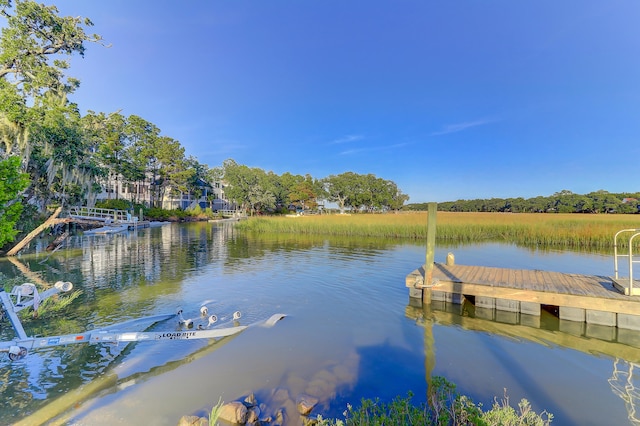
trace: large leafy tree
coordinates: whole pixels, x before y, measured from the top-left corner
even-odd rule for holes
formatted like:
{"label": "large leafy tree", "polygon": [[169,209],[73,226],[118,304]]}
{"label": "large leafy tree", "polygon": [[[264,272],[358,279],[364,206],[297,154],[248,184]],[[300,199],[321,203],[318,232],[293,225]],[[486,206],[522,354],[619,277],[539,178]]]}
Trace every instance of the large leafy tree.
{"label": "large leafy tree", "polygon": [[136,198],[140,198],[143,186],[143,182],[149,177],[154,184],[157,180],[159,165],[156,155],[153,155],[160,133],[160,129],[156,126],[148,121],[136,115],[130,115],[127,120],[126,127],[126,135],[128,142],[128,146],[126,150],[127,166],[126,170],[123,170],[123,178],[135,186]]}
{"label": "large leafy tree", "polygon": [[159,200],[163,200],[169,190],[174,195],[188,191],[188,182],[193,172],[187,168],[187,163],[185,157],[185,150],[178,141],[165,135],[156,140],[157,153],[155,157],[158,165],[158,181],[154,183],[158,189]]}
{"label": "large leafy tree", "polygon": [[96,178],[101,172],[86,142],[85,135],[79,114],[74,105],[65,103],[56,103],[57,99],[50,100],[45,98],[42,103],[31,108],[32,115],[38,118],[29,125],[30,131],[29,144],[31,151],[29,161],[25,162],[27,171],[31,174],[35,184],[27,192],[31,204],[39,205],[41,210],[49,203],[54,200],[64,204],[69,203],[75,204],[95,190],[93,184]]}
{"label": "large leafy tree", "polygon": [[104,177],[116,182],[115,188],[111,188],[108,193],[110,198],[113,191],[116,200],[119,198],[117,182],[132,168],[128,157],[126,153],[128,146],[126,131],[126,121],[125,117],[118,113],[106,115],[104,113],[96,114],[91,111],[83,118],[86,129],[85,137],[86,135],[87,144],[95,155],[96,160],[104,170]]}
{"label": "large leafy tree", "polygon": [[150,201],[152,206],[159,206],[166,193],[179,194],[195,190],[196,175],[203,176],[208,172],[193,158],[185,159],[184,149],[179,142],[168,136],[161,136],[159,127],[134,114],[126,118],[117,112],[108,115],[89,112],[83,119],[86,130],[86,137],[90,139],[90,150],[94,152],[99,163],[107,173],[108,181],[115,184],[115,199],[119,196],[117,189],[120,183],[127,185],[134,194],[134,198],[141,197],[142,183],[146,181],[150,183],[151,197]]}
{"label": "large leafy tree", "polygon": [[312,209],[317,207],[318,203],[317,204],[318,193],[317,186],[314,180],[310,175],[303,177],[290,188],[289,197],[290,202],[294,205],[302,207],[304,209]]}
{"label": "large leafy tree", "polygon": [[379,211],[396,210],[400,209],[409,197],[402,192],[393,181],[383,179],[379,178],[372,174],[362,175],[352,172],[346,172],[338,175],[332,175],[322,180],[324,193],[321,195],[329,201],[337,203],[341,212],[344,212],[347,207],[357,210],[370,212]]}
{"label": "large leafy tree", "polygon": [[84,55],[86,42],[100,42],[100,36],[87,34],[84,29],[93,25],[90,20],[77,17],[60,17],[56,6],[46,6],[30,0],[0,0],[0,16],[6,20],[1,30],[0,43],[0,158],[18,156],[22,161],[22,168],[31,174],[33,187],[27,191],[29,202],[42,208],[54,198],[64,203],[92,188],[90,181],[97,171],[90,154],[85,148],[77,109],[67,98],[79,85],[78,80],[64,75],[69,66],[68,59],[73,54]]}
{"label": "large leafy tree", "polygon": [[275,207],[276,197],[272,192],[263,189],[263,186],[258,183],[250,187],[247,200],[251,210],[251,214]]}
{"label": "large leafy tree", "polygon": [[387,204],[388,208],[396,212],[401,209],[404,205],[409,199],[409,195],[403,193],[394,182],[390,181],[386,181],[385,186],[386,194],[388,194],[388,199]]}
{"label": "large leafy tree", "polygon": [[222,175],[226,184],[225,189],[225,194],[227,198],[244,210],[248,208],[250,192],[253,186],[257,185],[257,178],[248,166],[239,164],[232,159],[228,159],[223,162],[222,169]]}
{"label": "large leafy tree", "polygon": [[2,37],[0,41],[0,78],[11,81],[16,89],[22,93],[22,97],[36,97],[48,90],[71,92],[78,84],[76,79],[64,79],[64,71],[70,66],[66,60],[61,59],[61,55],[70,55],[76,53],[84,55],[86,41],[100,41],[101,37],[95,34],[89,35],[85,33],[85,28],[94,25],[88,18],[74,17],[59,17],[56,6],[46,6],[30,0],[0,0],[0,14],[7,19],[7,26],[2,29]]}
{"label": "large leafy tree", "polygon": [[353,201],[358,194],[359,190],[359,178],[357,174],[352,172],[347,172],[337,175],[331,175],[323,180],[324,184],[324,188],[326,192],[328,201],[337,203],[341,213],[344,213],[346,207],[352,205]]}
{"label": "large leafy tree", "polygon": [[252,214],[258,210],[275,208],[276,204],[276,196],[268,188],[272,183],[263,169],[255,168],[251,168],[245,165],[240,165],[231,159],[223,161],[223,178],[226,184],[225,191],[225,195],[244,210],[249,210]]}
{"label": "large leafy tree", "polygon": [[151,197],[150,201],[152,206],[158,206],[158,203],[162,200],[161,187],[161,170],[163,166],[163,157],[159,150],[159,145],[161,144],[159,132],[155,133],[155,129],[152,129],[153,134],[148,134],[147,137],[142,140],[138,143],[139,149],[139,156],[145,163],[145,170],[151,177]]}
{"label": "large leafy tree", "polygon": [[186,173],[184,177],[185,179],[185,186],[186,192],[190,194],[193,199],[198,200],[201,196],[208,199],[210,186],[208,177],[210,173],[208,166],[199,162],[195,157],[190,156],[185,159]]}
{"label": "large leafy tree", "polygon": [[13,240],[18,231],[14,228],[20,216],[23,207],[21,203],[15,201],[17,196],[28,186],[29,182],[27,174],[20,171],[20,159],[17,157],[10,157],[4,160],[0,160],[0,247]]}
{"label": "large leafy tree", "polygon": [[273,172],[271,171],[266,173],[265,180],[265,189],[275,196],[275,204],[276,208],[287,208],[289,201],[289,193],[291,185],[290,182],[291,182],[290,178],[293,178],[293,175],[287,172],[280,176]]}
{"label": "large leafy tree", "polygon": [[0,0],[0,15],[7,20],[1,31],[0,42],[0,119],[4,156],[17,154],[21,156],[28,152],[29,125],[33,118],[29,116],[28,103],[43,105],[39,100],[46,96],[57,98],[64,104],[68,94],[73,92],[79,85],[78,80],[66,77],[64,73],[70,67],[66,58],[76,53],[83,56],[85,51],[85,42],[100,41],[100,36],[87,34],[84,29],[93,25],[90,20],[77,17],[59,17],[56,6],[46,6],[30,0]]}

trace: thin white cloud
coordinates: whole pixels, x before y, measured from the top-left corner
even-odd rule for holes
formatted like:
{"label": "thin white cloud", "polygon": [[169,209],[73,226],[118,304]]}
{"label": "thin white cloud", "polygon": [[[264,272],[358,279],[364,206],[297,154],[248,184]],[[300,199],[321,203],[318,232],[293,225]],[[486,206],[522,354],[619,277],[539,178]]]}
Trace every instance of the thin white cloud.
{"label": "thin white cloud", "polygon": [[495,120],[487,119],[478,120],[474,121],[458,123],[450,125],[446,125],[442,130],[431,133],[431,136],[435,136],[442,135],[459,132],[463,131],[470,128],[488,124],[497,121]]}
{"label": "thin white cloud", "polygon": [[347,135],[345,136],[337,139],[330,142],[329,144],[331,145],[348,143],[364,139],[364,135]]}
{"label": "thin white cloud", "polygon": [[360,153],[365,152],[379,151],[400,148],[409,144],[407,143],[400,143],[391,145],[375,147],[370,147],[355,149],[351,149],[340,152],[339,155],[351,155]]}

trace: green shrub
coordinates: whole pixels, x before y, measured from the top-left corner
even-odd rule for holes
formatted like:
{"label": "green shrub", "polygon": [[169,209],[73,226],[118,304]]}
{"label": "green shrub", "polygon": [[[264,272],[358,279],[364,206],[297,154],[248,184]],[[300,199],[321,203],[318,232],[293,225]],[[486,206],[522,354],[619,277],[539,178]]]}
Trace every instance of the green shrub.
{"label": "green shrub", "polygon": [[144,211],[144,218],[147,220],[155,220],[159,221],[174,220],[185,219],[183,218],[191,217],[191,213],[180,209],[169,210],[153,207],[155,208],[150,208]]}
{"label": "green shrub", "polygon": [[120,199],[109,199],[107,200],[101,200],[96,202],[96,208],[110,209],[123,210],[127,210],[133,208],[133,204],[129,201]]}
{"label": "green shrub", "polygon": [[186,214],[193,218],[197,220],[204,220],[211,219],[215,217],[215,215],[210,208],[202,209],[201,205],[196,205],[195,207],[186,211]]}
{"label": "green shrub", "polygon": [[217,218],[219,214],[218,212],[214,212],[211,208],[206,208],[204,212],[207,217],[211,219],[216,218]]}
{"label": "green shrub", "polygon": [[150,220],[157,220],[159,221],[168,220],[171,215],[171,211],[155,207],[147,209],[144,213],[144,218]]}
{"label": "green shrub", "polygon": [[527,400],[522,399],[517,410],[509,405],[509,398],[505,395],[499,403],[496,399],[490,411],[483,412],[480,404],[475,404],[469,397],[458,394],[454,384],[441,377],[433,377],[428,402],[416,405],[411,402],[413,395],[410,391],[405,399],[398,397],[389,403],[384,403],[379,400],[363,399],[360,406],[356,408],[349,404],[343,414],[345,419],[325,419],[318,415],[317,424],[321,426],[362,426],[421,425],[441,425],[524,426],[547,426],[552,422],[553,415],[544,411],[540,414],[535,413]]}

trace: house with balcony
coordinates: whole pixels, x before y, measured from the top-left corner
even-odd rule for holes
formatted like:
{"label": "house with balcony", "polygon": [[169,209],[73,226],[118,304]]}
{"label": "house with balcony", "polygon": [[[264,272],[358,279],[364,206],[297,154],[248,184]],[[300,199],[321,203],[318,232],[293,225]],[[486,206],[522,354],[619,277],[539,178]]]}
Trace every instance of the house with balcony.
{"label": "house with balcony", "polygon": [[186,210],[199,205],[202,209],[211,208],[214,212],[220,210],[233,210],[236,206],[226,199],[224,192],[224,182],[217,182],[209,183],[199,179],[196,185],[197,189],[190,192],[174,191],[166,187],[160,200],[154,200],[158,195],[156,188],[157,184],[150,175],[142,181],[132,182],[126,182],[119,176],[111,176],[100,183],[102,191],[95,196],[95,201],[114,199],[126,200],[135,203],[143,204],[147,206],[156,205],[164,209],[181,209]]}

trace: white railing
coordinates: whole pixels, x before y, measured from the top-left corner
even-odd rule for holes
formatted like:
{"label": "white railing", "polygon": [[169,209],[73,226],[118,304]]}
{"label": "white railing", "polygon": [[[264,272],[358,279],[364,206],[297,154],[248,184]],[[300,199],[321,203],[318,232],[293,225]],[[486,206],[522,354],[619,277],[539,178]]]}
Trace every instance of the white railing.
{"label": "white railing", "polygon": [[[628,269],[629,273],[628,292],[625,289],[625,294],[634,295],[634,289],[633,268],[635,263],[640,263],[640,259],[634,261],[633,250],[633,245],[634,239],[640,235],[640,229],[635,229],[625,229],[617,232],[614,237],[614,277],[616,280],[620,280],[618,266],[618,258],[625,257],[628,259]],[[628,240],[628,254],[618,254],[618,237],[625,234],[627,235],[631,234]]]}
{"label": "white railing", "polygon": [[246,217],[246,215],[243,211],[239,210],[216,210],[219,215],[230,217]]}
{"label": "white railing", "polygon": [[108,209],[88,207],[70,207],[70,215],[74,218],[116,223],[125,222],[132,222],[131,214],[126,211],[113,209]]}

